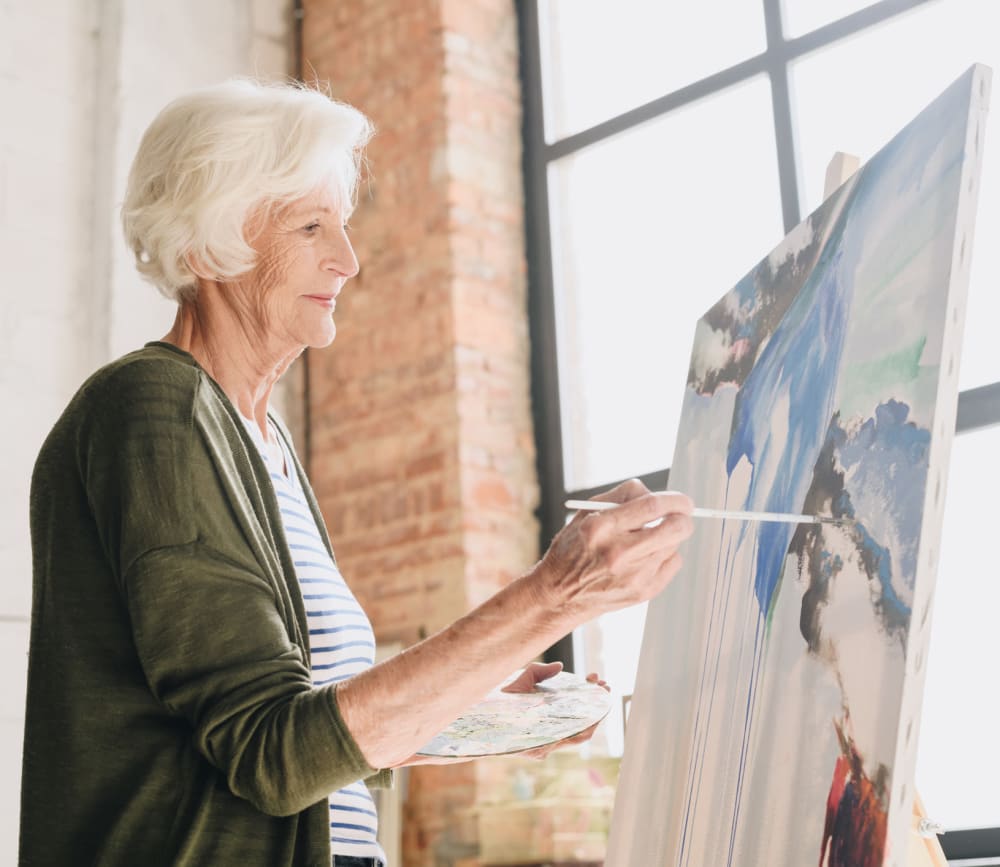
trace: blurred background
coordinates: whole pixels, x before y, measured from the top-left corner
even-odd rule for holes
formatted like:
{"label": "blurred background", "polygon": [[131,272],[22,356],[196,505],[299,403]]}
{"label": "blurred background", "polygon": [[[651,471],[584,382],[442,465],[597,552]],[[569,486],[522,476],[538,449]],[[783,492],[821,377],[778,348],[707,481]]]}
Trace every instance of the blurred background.
{"label": "blurred background", "polygon": [[[343,571],[370,615],[384,654],[435,632],[530,566],[566,517],[561,504],[636,475],[658,488],[667,483],[695,320],[822,200],[826,165],[838,150],[866,159],[975,61],[1000,69],[998,0],[525,0],[0,0],[0,261],[5,265],[0,313],[0,378],[5,486],[0,515],[0,865],[15,864],[31,577],[27,503],[32,463],[44,437],[74,391],[96,367],[167,332],[174,309],[135,274],[117,222],[127,171],[144,128],[171,97],[234,75],[318,80],[371,117],[377,129],[352,231],[362,269],[338,303],[336,347],[304,356],[286,376],[279,403],[308,465]],[[946,827],[945,848],[954,864],[1000,864],[1000,767],[997,628],[1000,570],[992,544],[1000,446],[1000,138],[995,107],[987,126],[957,419],[918,752],[917,787],[931,816]],[[382,832],[393,863],[408,865],[599,864],[602,858],[645,613],[641,606],[586,625],[549,652],[579,672],[598,670],[614,686],[616,709],[590,745],[540,763],[511,759],[413,771],[382,799]]]}

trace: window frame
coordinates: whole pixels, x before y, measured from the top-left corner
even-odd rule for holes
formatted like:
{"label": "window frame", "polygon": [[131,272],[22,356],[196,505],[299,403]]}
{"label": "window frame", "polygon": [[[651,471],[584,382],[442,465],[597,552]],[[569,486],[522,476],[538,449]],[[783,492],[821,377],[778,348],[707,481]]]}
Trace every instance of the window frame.
{"label": "window frame", "polygon": [[[882,0],[807,33],[788,39],[783,34],[781,0],[762,0],[767,45],[761,53],[584,130],[548,143],[544,125],[542,54],[538,0],[518,0],[518,15],[523,108],[523,155],[529,326],[531,345],[532,402],[540,496],[540,540],[543,550],[566,521],[565,500],[586,499],[617,484],[613,481],[593,488],[567,489],[565,485],[556,336],[556,317],[547,169],[555,161],[764,73],[770,81],[782,216],[786,234],[801,221],[797,158],[789,80],[792,62],[912,10],[941,0]],[[1000,425],[1000,385],[999,381],[960,392],[955,429],[958,434]],[[1000,827],[952,831],[940,837],[946,857],[964,859],[1000,857],[1000,831]],[[559,660],[573,669],[572,633],[551,646],[545,660]],[[669,467],[638,477],[652,490],[667,488]]]}

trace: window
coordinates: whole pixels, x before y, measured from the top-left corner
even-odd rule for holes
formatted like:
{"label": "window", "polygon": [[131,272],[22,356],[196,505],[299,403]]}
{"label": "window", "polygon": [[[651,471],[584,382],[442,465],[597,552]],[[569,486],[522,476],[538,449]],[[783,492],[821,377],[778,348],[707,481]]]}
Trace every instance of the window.
{"label": "window", "polygon": [[[838,149],[866,159],[974,61],[1000,69],[994,0],[755,0],[704,0],[698,4],[542,0],[520,4],[525,107],[525,153],[534,389],[544,543],[564,524],[564,499],[585,497],[635,475],[655,489],[666,486],[695,320],[821,201],[826,164]],[[1000,710],[980,663],[990,652],[990,616],[999,606],[982,606],[982,592],[1000,592],[1000,569],[991,559],[983,511],[992,510],[996,483],[983,485],[983,470],[1000,448],[1000,359],[993,336],[1000,314],[1000,247],[989,241],[1000,229],[1000,109],[996,99],[987,128],[961,377],[961,397],[941,558],[916,784],[929,811],[951,831],[942,838],[950,857],[1000,857],[1000,799],[994,795],[1000,760],[990,725]],[[634,680],[644,610],[636,607],[585,626],[552,650],[553,655],[603,673],[621,695],[630,693]],[[603,746],[614,755],[622,750],[621,713],[605,729]]]}

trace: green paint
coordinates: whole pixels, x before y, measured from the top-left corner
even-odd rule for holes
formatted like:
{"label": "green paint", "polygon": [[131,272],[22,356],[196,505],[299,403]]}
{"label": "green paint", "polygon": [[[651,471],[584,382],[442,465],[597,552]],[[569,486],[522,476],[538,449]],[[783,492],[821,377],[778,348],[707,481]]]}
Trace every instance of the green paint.
{"label": "green paint", "polygon": [[855,376],[879,388],[915,380],[919,374],[920,361],[926,342],[926,336],[922,336],[911,344],[878,360],[851,364],[847,376]]}
{"label": "green paint", "polygon": [[920,361],[926,342],[926,336],[922,336],[914,342],[893,353],[888,354],[877,360],[853,363],[843,373],[844,380],[841,392],[840,408],[843,416],[848,419],[855,414],[868,415],[886,394],[898,393],[900,386],[916,384],[921,377],[922,371]]}

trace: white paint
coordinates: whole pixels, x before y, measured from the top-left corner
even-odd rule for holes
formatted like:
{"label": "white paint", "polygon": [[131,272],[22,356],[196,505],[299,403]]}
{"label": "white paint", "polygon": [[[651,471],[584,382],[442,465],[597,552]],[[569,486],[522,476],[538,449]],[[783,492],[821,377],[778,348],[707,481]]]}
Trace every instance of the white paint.
{"label": "white paint", "polygon": [[811,245],[815,239],[815,233],[810,220],[804,220],[792,228],[785,238],[768,257],[769,266],[774,273],[785,261],[796,256]]}
{"label": "white paint", "polygon": [[729,332],[724,329],[713,329],[703,317],[696,322],[695,329],[694,345],[691,358],[691,369],[695,379],[703,379],[710,370],[723,368],[729,361],[732,354],[732,340]]}
{"label": "white paint", "polygon": [[290,70],[290,0],[214,0],[210,3],[187,0],[152,4],[134,0],[48,0],[42,3],[0,3],[0,99],[6,118],[0,129],[0,256],[5,272],[4,304],[0,310],[0,399],[5,419],[17,419],[16,435],[9,426],[3,442],[5,490],[0,506],[0,667],[0,866],[16,863],[21,743],[31,574],[27,505],[31,468],[43,438],[79,384],[98,365],[167,331],[173,308],[135,274],[121,238],[117,215],[129,164],[143,129],[167,100],[187,90],[238,74],[282,77]]}

